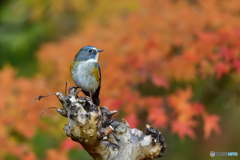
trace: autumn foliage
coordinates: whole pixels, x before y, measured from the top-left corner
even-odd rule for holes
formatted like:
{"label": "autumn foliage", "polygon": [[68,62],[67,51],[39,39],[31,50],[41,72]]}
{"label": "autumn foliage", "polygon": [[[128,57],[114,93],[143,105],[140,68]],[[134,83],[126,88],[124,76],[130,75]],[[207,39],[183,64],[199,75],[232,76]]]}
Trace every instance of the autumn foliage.
{"label": "autumn foliage", "polygon": [[[240,5],[240,0],[222,1],[213,0],[205,1],[154,1],[140,0],[136,10],[125,14],[110,14],[103,22],[96,17],[85,21],[83,29],[69,36],[64,37],[56,42],[51,42],[43,44],[36,54],[39,62],[40,72],[36,74],[34,78],[15,78],[16,70],[9,66],[5,66],[0,72],[0,131],[0,155],[0,159],[7,154],[13,154],[22,159],[37,159],[29,144],[16,141],[11,135],[16,132],[27,139],[31,139],[35,134],[37,130],[45,130],[52,125],[48,123],[43,123],[39,116],[43,110],[50,106],[60,106],[54,97],[31,104],[32,100],[39,95],[63,91],[66,80],[72,85],[74,84],[70,76],[69,67],[75,55],[82,46],[91,45],[104,50],[98,58],[102,73],[102,88],[100,94],[101,105],[107,106],[112,110],[123,110],[123,116],[129,123],[132,128],[142,125],[138,112],[145,109],[148,113],[146,121],[156,127],[171,128],[171,132],[178,135],[182,140],[186,137],[197,138],[194,128],[201,127],[204,132],[203,137],[207,138],[212,134],[220,133],[219,121],[220,117],[215,114],[209,113],[204,103],[191,99],[196,92],[191,85],[199,79],[204,79],[208,77],[215,77],[218,81],[224,76],[233,77],[234,81],[239,81],[240,65],[240,26],[238,6]],[[61,159],[67,159],[65,153],[76,146],[65,140],[59,148],[62,152]],[[47,159],[53,159],[60,154],[55,150],[47,150]],[[151,86],[147,91],[154,94],[146,94],[138,87],[146,85]],[[183,83],[185,87],[178,86],[173,88],[172,83]],[[165,94],[155,92],[156,87],[163,90]],[[204,120],[202,127],[196,118]],[[61,127],[54,129],[61,133]],[[57,123],[58,117],[53,116]],[[51,112],[51,116],[56,113]]]}

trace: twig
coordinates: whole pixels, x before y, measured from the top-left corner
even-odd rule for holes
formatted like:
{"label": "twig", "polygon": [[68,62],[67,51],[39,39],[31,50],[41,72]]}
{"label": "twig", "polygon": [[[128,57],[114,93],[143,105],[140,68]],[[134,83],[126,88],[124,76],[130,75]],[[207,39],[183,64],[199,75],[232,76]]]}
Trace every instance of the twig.
{"label": "twig", "polygon": [[48,108],[41,113],[40,118],[46,111],[50,111],[48,110],[54,108],[57,110],[57,107],[50,107]]}
{"label": "twig", "polygon": [[39,100],[40,100],[45,97],[47,97],[51,95],[57,95],[55,93],[51,93],[45,96],[39,95],[41,96],[36,97],[31,103],[35,102],[34,101],[38,99]]}
{"label": "twig", "polygon": [[70,89],[71,87],[68,81],[66,81],[65,90],[65,97],[67,93],[67,85],[68,85]]}

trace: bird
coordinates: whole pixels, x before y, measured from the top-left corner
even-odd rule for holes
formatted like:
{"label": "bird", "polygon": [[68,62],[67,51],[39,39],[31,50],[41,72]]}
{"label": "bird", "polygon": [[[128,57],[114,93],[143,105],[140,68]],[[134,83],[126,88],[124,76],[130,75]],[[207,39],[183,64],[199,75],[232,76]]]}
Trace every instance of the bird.
{"label": "bird", "polygon": [[90,97],[91,94],[91,99],[95,105],[99,106],[100,103],[99,96],[100,91],[101,87],[101,72],[100,67],[98,63],[98,59],[99,53],[103,51],[102,49],[97,49],[96,47],[92,46],[85,46],[79,50],[70,66],[70,70],[72,78],[77,87],[81,88],[83,93],[87,96]]}

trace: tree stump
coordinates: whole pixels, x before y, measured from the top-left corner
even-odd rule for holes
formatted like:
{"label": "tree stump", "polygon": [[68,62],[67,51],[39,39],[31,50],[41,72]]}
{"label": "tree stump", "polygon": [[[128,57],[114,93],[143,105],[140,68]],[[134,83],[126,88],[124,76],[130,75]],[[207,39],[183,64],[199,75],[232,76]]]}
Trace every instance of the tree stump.
{"label": "tree stump", "polygon": [[[96,160],[146,160],[158,157],[162,157],[166,148],[166,143],[160,132],[159,132],[152,127],[148,125],[146,125],[147,130],[145,135],[142,131],[135,128],[132,130],[126,120],[122,120],[112,119],[112,115],[118,111],[109,111],[107,107],[101,106],[100,108],[94,104],[92,102],[88,97],[78,97],[78,93],[82,90],[74,88],[69,88],[69,94],[64,96],[62,93],[58,92],[56,94],[57,98],[62,104],[63,108],[61,109],[57,108],[57,112],[68,119],[68,125],[64,124],[63,129],[68,137],[71,137],[72,140],[81,144],[88,153]],[[39,98],[38,99],[42,98],[43,96]]]}

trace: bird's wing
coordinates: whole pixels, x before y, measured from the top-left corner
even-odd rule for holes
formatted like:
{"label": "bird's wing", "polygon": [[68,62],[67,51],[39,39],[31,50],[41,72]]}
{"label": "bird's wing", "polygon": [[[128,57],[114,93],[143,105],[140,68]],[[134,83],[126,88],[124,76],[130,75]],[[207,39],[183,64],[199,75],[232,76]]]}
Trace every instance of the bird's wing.
{"label": "bird's wing", "polygon": [[97,67],[97,73],[98,74],[94,73],[96,78],[99,83],[99,85],[97,89],[96,90],[96,91],[92,97],[93,101],[93,103],[97,105],[98,107],[100,103],[99,96],[101,85],[101,72],[99,64],[98,63],[96,69]]}
{"label": "bird's wing", "polygon": [[96,66],[93,71],[93,73],[97,81],[100,83],[101,79],[101,74],[99,64],[96,64]]}
{"label": "bird's wing", "polygon": [[99,94],[99,93],[101,86],[101,72],[99,64],[98,63],[96,69],[97,67],[97,74],[95,76],[98,82],[99,82],[99,86],[96,91],[95,95],[98,96]]}
{"label": "bird's wing", "polygon": [[101,87],[101,72],[99,64],[97,64],[99,75],[99,81]]}

